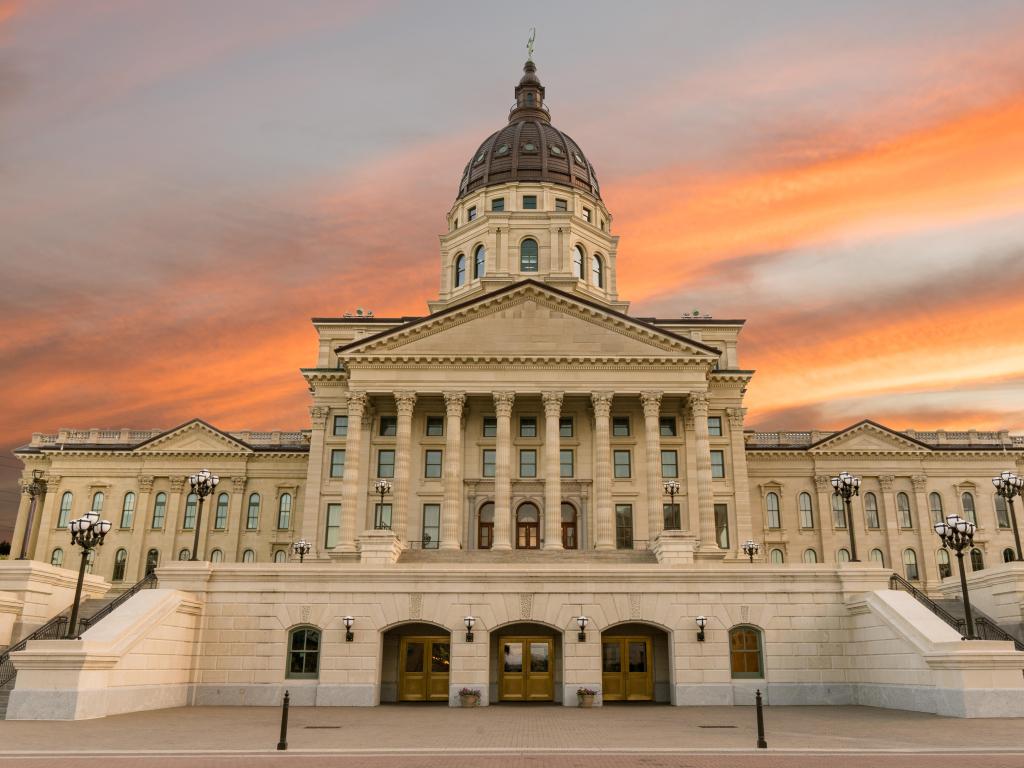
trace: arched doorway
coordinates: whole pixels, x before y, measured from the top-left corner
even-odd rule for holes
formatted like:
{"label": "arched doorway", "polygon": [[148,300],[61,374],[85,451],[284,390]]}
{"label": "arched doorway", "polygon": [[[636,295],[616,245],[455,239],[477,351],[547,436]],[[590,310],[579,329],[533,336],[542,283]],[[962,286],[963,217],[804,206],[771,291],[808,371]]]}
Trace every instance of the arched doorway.
{"label": "arched doorway", "polygon": [[417,622],[398,625],[382,634],[381,681],[381,702],[449,702],[450,651],[451,645],[450,633],[446,628],[430,623]]}
{"label": "arched doorway", "polygon": [[539,549],[539,508],[531,502],[524,502],[517,508],[516,517],[516,549]]}
{"label": "arched doorway", "polygon": [[564,549],[578,549],[578,520],[576,508],[571,504],[567,502],[562,502],[561,507],[561,521],[562,545]]}
{"label": "arched doorway", "polygon": [[490,549],[493,545],[493,535],[495,506],[493,502],[487,502],[480,506],[478,517],[477,540],[477,547],[480,549]]}
{"label": "arched doorway", "polygon": [[668,703],[671,699],[670,685],[671,679],[668,633],[655,625],[639,622],[630,622],[611,627],[601,632],[602,682],[602,701],[607,702],[659,702]]}
{"label": "arched doorway", "polygon": [[562,633],[551,626],[530,622],[521,622],[500,627],[490,633],[490,650],[491,662],[490,685],[490,702],[543,702],[562,701],[561,682],[563,678],[561,666],[562,652]]}

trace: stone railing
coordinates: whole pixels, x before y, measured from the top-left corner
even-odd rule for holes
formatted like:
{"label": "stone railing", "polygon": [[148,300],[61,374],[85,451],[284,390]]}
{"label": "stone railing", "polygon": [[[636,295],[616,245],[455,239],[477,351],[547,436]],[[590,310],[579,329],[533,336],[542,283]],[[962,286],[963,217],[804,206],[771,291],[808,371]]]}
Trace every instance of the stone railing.
{"label": "stone railing", "polygon": [[[57,434],[33,433],[30,446],[72,445],[113,445],[134,446],[163,434],[165,430],[134,430],[125,428],[118,430],[103,430],[94,428],[89,430],[60,429]],[[253,445],[307,445],[309,440],[309,431],[243,431],[227,433],[245,443]]]}
{"label": "stone railing", "polygon": [[[1024,435],[1011,435],[1008,430],[998,431],[948,431],[944,430],[922,431],[908,429],[901,433],[908,437],[929,445],[937,446],[1000,447],[1024,449]],[[764,432],[749,430],[744,433],[747,446],[758,447],[807,447],[837,433],[832,431]]]}

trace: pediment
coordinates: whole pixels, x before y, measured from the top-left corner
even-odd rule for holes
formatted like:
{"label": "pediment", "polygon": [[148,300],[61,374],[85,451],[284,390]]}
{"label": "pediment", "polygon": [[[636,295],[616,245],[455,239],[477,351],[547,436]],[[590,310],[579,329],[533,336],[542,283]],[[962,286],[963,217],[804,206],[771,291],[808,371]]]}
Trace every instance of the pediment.
{"label": "pediment", "polygon": [[710,347],[592,304],[538,283],[527,282],[437,314],[411,326],[398,328],[349,346],[342,352],[355,356],[370,355],[490,357],[573,357],[694,359],[711,361],[717,359],[719,353]]}
{"label": "pediment", "polygon": [[237,453],[242,452],[251,453],[252,449],[244,443],[200,420],[194,420],[148,440],[135,448],[133,452],[148,454],[175,453]]}
{"label": "pediment", "polygon": [[896,431],[870,421],[865,421],[837,433],[817,443],[809,449],[814,452],[829,453],[906,453],[910,452],[917,453],[930,450],[927,446]]}

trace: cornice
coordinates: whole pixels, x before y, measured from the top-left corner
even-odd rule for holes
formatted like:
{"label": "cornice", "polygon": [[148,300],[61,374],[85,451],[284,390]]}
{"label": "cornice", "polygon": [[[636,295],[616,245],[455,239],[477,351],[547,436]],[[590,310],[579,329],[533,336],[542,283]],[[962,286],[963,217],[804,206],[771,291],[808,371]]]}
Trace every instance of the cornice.
{"label": "cornice", "polygon": [[542,366],[577,369],[581,370],[625,366],[635,371],[638,366],[646,366],[648,370],[671,368],[704,373],[709,370],[709,363],[699,358],[628,356],[611,356],[607,357],[562,355],[556,356],[526,355],[468,355],[452,354],[436,355],[428,354],[402,355],[393,353],[384,355],[370,355],[348,358],[347,363],[351,370],[404,368],[422,366],[431,368],[446,367],[463,368],[468,365],[509,367],[517,365],[532,369]]}

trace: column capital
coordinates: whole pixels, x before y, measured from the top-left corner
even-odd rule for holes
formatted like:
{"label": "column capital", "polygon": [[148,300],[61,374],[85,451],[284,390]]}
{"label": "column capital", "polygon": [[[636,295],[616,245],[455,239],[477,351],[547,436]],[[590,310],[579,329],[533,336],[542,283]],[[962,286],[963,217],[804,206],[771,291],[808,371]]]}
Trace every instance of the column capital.
{"label": "column capital", "polygon": [[413,412],[417,397],[416,393],[411,391],[396,391],[394,394],[398,415],[411,416]]}
{"label": "column capital", "polygon": [[461,416],[462,414],[466,399],[466,395],[464,392],[456,391],[454,392],[444,392],[443,396],[446,408],[446,414],[449,416]]}
{"label": "column capital", "polygon": [[883,492],[888,492],[892,491],[895,479],[895,475],[881,475],[878,479]]}
{"label": "column capital", "polygon": [[650,391],[641,393],[640,397],[645,417],[656,417],[660,415],[661,402],[663,393],[659,391]]}
{"label": "column capital", "polygon": [[729,419],[730,425],[734,428],[742,428],[744,423],[744,419],[748,409],[740,407],[742,408],[727,408],[726,413]]}
{"label": "column capital", "polygon": [[154,480],[154,476],[139,476],[137,479],[141,493],[148,493],[152,491]]}
{"label": "column capital", "polygon": [[323,429],[326,425],[327,420],[329,413],[329,408],[322,406],[311,406],[309,409],[312,427],[315,429]]}
{"label": "column capital", "polygon": [[614,394],[610,392],[594,392],[591,396],[591,401],[595,416],[606,418],[610,415]]}
{"label": "column capital", "polygon": [[185,478],[180,476],[173,476],[169,478],[170,484],[170,488],[173,493],[180,493],[183,489],[185,482]]}
{"label": "column capital", "polygon": [[915,492],[920,493],[925,491],[927,487],[927,476],[923,475],[914,475],[911,479],[913,486]]}
{"label": "column capital", "polygon": [[553,391],[542,392],[542,399],[545,415],[547,417],[555,417],[560,416],[564,393]]}
{"label": "column capital", "polygon": [[830,475],[823,475],[819,474],[814,477],[816,488],[819,492],[832,490],[831,479]]}
{"label": "column capital", "polygon": [[515,398],[515,392],[502,391],[493,393],[493,398],[497,416],[510,417]]}
{"label": "column capital", "polygon": [[347,404],[350,421],[354,418],[361,418],[364,410],[368,403],[368,396],[365,391],[349,391]]}
{"label": "column capital", "polygon": [[241,477],[236,476],[231,478],[233,491],[236,493],[240,493],[244,491],[246,483],[246,477],[243,476]]}
{"label": "column capital", "polygon": [[699,391],[689,393],[688,400],[688,408],[693,418],[706,418],[708,414],[709,402],[708,393]]}

